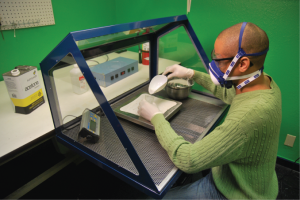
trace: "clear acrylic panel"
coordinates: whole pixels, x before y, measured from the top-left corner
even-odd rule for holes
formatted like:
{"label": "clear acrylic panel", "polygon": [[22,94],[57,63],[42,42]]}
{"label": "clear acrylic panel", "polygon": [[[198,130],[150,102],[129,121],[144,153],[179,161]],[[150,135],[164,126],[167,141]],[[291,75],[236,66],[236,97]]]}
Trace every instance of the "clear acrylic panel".
{"label": "clear acrylic panel", "polygon": [[[72,120],[76,117],[81,116],[85,108],[90,109],[96,108],[99,105],[95,98],[86,81],[82,75],[80,70],[77,66],[75,69],[74,65],[77,65],[75,60],[71,54],[69,54],[56,65],[61,67],[53,71],[53,78],[55,86],[58,103],[62,121],[61,123],[64,124]],[[88,62],[91,67],[97,63],[92,62]],[[74,82],[74,84],[71,83]]]}
{"label": "clear acrylic panel", "polygon": [[[118,41],[135,37],[142,34],[146,33],[148,27],[150,32],[154,32],[158,30],[167,25],[168,24],[160,24],[162,25],[158,25],[142,28],[134,29],[126,31],[120,32],[115,33],[101,36],[87,39],[78,41],[76,43],[80,50],[82,50],[110,43]],[[135,49],[137,48],[132,48]]]}
{"label": "clear acrylic panel", "polygon": [[[139,62],[139,53],[125,49],[126,51],[119,53],[114,52],[97,57],[86,61],[89,67],[106,98],[109,101],[148,81],[149,81],[149,65],[144,65]],[[89,86],[71,54],[70,54],[60,61],[57,66],[63,66],[53,72],[54,83],[59,86],[56,90],[59,105],[61,113],[61,117],[63,124],[75,118],[71,116],[81,116],[84,109],[93,109],[99,106],[99,105]]]}
{"label": "clear acrylic panel", "polygon": [[[69,54],[56,65],[57,69],[53,71],[53,77],[59,108],[59,112],[61,120],[61,126],[62,133],[71,139],[80,143],[86,147],[137,176],[139,173],[113,128],[94,95],[71,54]],[[122,63],[120,60],[125,59],[125,63],[129,61],[135,63],[137,68],[132,70],[133,65],[127,66],[118,71],[114,71],[114,79],[110,81],[111,85],[105,86],[99,85],[105,96],[108,101],[128,91],[149,80],[149,67],[138,63],[138,53],[127,51],[122,53],[112,53],[91,59],[86,61],[92,72],[94,67],[102,68],[107,72],[114,68],[115,62]],[[81,131],[85,128],[87,131]],[[118,78],[115,77],[118,73]]]}
{"label": "clear acrylic panel", "polygon": [[[195,48],[195,47],[186,31],[184,26],[180,26],[180,27],[164,35],[159,38],[159,59],[165,59],[174,61],[185,67],[193,69],[197,71],[201,71],[207,73],[204,65]],[[193,89],[209,92],[202,87],[197,84],[194,84]],[[159,63],[159,69],[161,70],[166,67]]]}

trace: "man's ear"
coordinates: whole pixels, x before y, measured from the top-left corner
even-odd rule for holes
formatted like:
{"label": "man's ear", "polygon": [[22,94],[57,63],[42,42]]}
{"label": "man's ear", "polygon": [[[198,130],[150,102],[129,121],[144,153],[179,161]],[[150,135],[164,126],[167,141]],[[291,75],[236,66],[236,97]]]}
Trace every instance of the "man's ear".
{"label": "man's ear", "polygon": [[241,59],[240,57],[239,63],[240,61],[239,66],[239,71],[242,73],[246,72],[250,66],[250,59],[247,57],[242,57]]}

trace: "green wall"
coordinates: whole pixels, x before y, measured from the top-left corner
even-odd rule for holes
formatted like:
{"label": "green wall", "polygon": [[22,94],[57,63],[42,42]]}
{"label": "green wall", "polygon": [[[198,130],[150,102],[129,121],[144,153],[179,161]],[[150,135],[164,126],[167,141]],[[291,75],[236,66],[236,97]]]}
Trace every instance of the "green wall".
{"label": "green wall", "polygon": [[[299,0],[225,0],[192,0],[191,12],[187,15],[205,51],[209,55],[213,48],[214,42],[217,36],[223,29],[240,22],[246,21],[255,23],[267,32],[270,40],[270,50],[267,57],[265,65],[265,71],[272,76],[281,89],[282,95],[282,106],[283,112],[278,156],[293,161],[299,157]],[[0,39],[0,74],[8,71],[18,65],[28,65],[39,66],[39,62],[66,36],[68,32],[96,27],[151,19],[186,14],[187,0],[87,0],[83,1],[77,0],[52,0],[56,25],[26,29],[21,29],[16,31],[17,38],[13,38],[13,31],[4,31],[5,41]],[[283,144],[287,133],[297,136],[294,147],[288,147]],[[4,80],[1,75],[0,80]]]}
{"label": "green wall", "polygon": [[[256,24],[268,33],[270,44],[270,49],[265,64],[265,72],[271,75],[279,86],[282,93],[282,120],[278,156],[289,160],[294,161],[299,157],[299,0],[251,0],[253,1],[245,0],[193,0],[191,6],[191,12],[187,15],[207,55],[212,51],[215,39],[221,31],[228,27],[243,21],[251,22]],[[186,0],[154,0],[150,1],[134,0],[116,0],[116,17],[117,23],[122,23],[177,15],[186,14]],[[293,147],[284,146],[284,142],[287,134],[298,136]]]}
{"label": "green wall", "polygon": [[39,67],[39,64],[68,33],[74,31],[102,26],[105,26],[115,24],[115,15],[113,14],[115,5],[115,1],[99,0],[87,0],[83,1],[77,0],[52,0],[52,4],[54,13],[55,25],[23,29],[16,29],[16,38],[14,38],[14,30],[9,30],[3,31],[5,41],[0,36],[0,81],[3,80],[2,74],[13,69],[16,65],[30,65]]}

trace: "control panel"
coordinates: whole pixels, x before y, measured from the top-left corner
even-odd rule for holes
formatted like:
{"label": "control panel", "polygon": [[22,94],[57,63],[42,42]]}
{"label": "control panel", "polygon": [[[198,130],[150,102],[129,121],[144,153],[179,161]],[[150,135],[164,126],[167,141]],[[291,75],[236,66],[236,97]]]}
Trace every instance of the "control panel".
{"label": "control panel", "polygon": [[90,68],[90,69],[94,76],[98,84],[103,87],[106,87],[123,79],[137,72],[138,72],[138,61],[136,60],[123,57],[119,57],[109,61],[96,65]]}
{"label": "control panel", "polygon": [[98,142],[98,141],[100,137],[100,116],[87,109],[83,112],[80,126],[80,130],[78,136],[82,138],[84,138],[88,141],[94,143]]}

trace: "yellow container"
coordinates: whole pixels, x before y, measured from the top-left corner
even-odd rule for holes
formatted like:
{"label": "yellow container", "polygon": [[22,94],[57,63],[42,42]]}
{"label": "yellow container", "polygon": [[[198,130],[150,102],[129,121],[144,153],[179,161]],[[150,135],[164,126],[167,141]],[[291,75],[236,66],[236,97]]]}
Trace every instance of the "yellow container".
{"label": "yellow container", "polygon": [[39,78],[37,72],[37,68],[33,66],[17,66],[14,70],[4,73],[3,76],[6,86],[14,108],[15,112],[23,114],[29,114],[40,106],[45,102]]}

